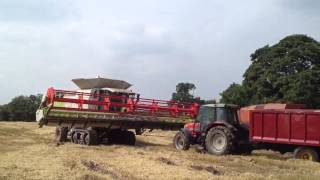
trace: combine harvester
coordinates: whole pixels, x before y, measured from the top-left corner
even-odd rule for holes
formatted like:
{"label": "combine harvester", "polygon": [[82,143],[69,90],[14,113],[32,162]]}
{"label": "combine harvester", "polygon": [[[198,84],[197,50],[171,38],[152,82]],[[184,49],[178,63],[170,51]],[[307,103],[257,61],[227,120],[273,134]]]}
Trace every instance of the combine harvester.
{"label": "combine harvester", "polygon": [[131,84],[124,81],[101,78],[94,78],[92,79],[74,79],[73,82],[81,89],[76,91],[68,91],[49,88],[41,103],[36,115],[40,127],[45,125],[50,126],[56,126],[56,140],[59,142],[65,142],[69,136],[72,142],[78,144],[95,145],[101,142],[134,145],[135,143],[135,134],[131,131],[127,129],[134,129],[137,135],[142,134],[145,129],[149,129],[178,130],[184,127],[185,123],[192,122],[197,115],[199,106],[194,103],[176,103],[178,102],[140,98],[140,95],[130,90]]}

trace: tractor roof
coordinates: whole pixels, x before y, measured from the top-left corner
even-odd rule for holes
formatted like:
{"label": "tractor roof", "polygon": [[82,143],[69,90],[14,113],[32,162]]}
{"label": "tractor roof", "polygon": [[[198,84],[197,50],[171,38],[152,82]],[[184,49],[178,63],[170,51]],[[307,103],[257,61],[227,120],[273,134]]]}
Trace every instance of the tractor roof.
{"label": "tractor roof", "polygon": [[99,78],[92,78],[86,79],[82,78],[76,79],[71,80],[81,89],[85,89],[102,88],[106,88],[123,89],[127,89],[132,86],[131,84],[127,82],[122,80],[118,80],[112,79],[103,78],[97,77]]}

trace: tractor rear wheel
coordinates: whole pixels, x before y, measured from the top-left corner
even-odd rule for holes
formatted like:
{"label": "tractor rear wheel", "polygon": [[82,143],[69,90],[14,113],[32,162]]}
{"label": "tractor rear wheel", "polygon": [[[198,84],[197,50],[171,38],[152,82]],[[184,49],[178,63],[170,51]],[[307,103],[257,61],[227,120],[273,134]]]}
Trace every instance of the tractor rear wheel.
{"label": "tractor rear wheel", "polygon": [[207,150],[210,154],[219,155],[224,155],[232,153],[234,149],[235,143],[235,137],[233,133],[229,128],[222,126],[217,126],[212,128],[211,128],[206,135],[205,144]]}
{"label": "tractor rear wheel", "polygon": [[299,159],[314,161],[319,161],[319,154],[315,149],[307,147],[299,147],[294,150],[294,158]]}
{"label": "tractor rear wheel", "polygon": [[66,127],[56,127],[55,135],[55,139],[58,143],[65,142],[67,140],[68,128]]}
{"label": "tractor rear wheel", "polygon": [[190,141],[182,131],[180,131],[174,136],[173,143],[175,148],[179,150],[188,150],[190,147]]}
{"label": "tractor rear wheel", "polygon": [[97,145],[98,143],[98,139],[97,132],[94,130],[87,130],[87,132],[84,137],[84,143],[89,146],[92,145]]}

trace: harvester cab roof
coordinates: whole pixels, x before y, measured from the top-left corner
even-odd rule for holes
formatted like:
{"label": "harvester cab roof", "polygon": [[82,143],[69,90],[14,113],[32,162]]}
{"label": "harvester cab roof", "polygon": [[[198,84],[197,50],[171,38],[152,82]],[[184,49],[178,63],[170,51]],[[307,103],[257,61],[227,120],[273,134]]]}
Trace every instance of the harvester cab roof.
{"label": "harvester cab roof", "polygon": [[98,77],[99,78],[92,78],[86,79],[82,78],[76,79],[71,80],[81,89],[92,89],[97,88],[99,89],[104,88],[123,89],[123,90],[126,89],[130,88],[132,85],[129,83],[125,81],[121,80],[110,79]]}
{"label": "harvester cab roof", "polygon": [[89,78],[87,79],[83,78],[73,79],[72,81],[80,88],[79,92],[94,93],[101,94],[105,94],[124,95],[124,94],[131,95],[135,95],[136,93],[129,89],[132,85],[129,83],[125,81],[121,80],[111,79],[98,77],[96,78]]}

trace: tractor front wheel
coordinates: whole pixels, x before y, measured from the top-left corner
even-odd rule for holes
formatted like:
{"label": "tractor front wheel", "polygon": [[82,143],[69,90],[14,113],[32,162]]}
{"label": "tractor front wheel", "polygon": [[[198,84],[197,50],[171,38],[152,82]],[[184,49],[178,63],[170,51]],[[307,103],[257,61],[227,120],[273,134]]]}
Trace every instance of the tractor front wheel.
{"label": "tractor front wheel", "polygon": [[190,141],[183,132],[179,131],[174,137],[173,142],[175,148],[179,150],[188,150],[190,147]]}
{"label": "tractor front wheel", "polygon": [[235,137],[233,133],[229,128],[222,126],[217,126],[212,128],[211,128],[206,135],[205,144],[207,150],[210,154],[219,155],[224,155],[232,153],[234,149],[235,143]]}
{"label": "tractor front wheel", "polygon": [[319,161],[319,154],[315,149],[307,147],[299,147],[294,150],[294,158],[299,159],[314,161]]}

